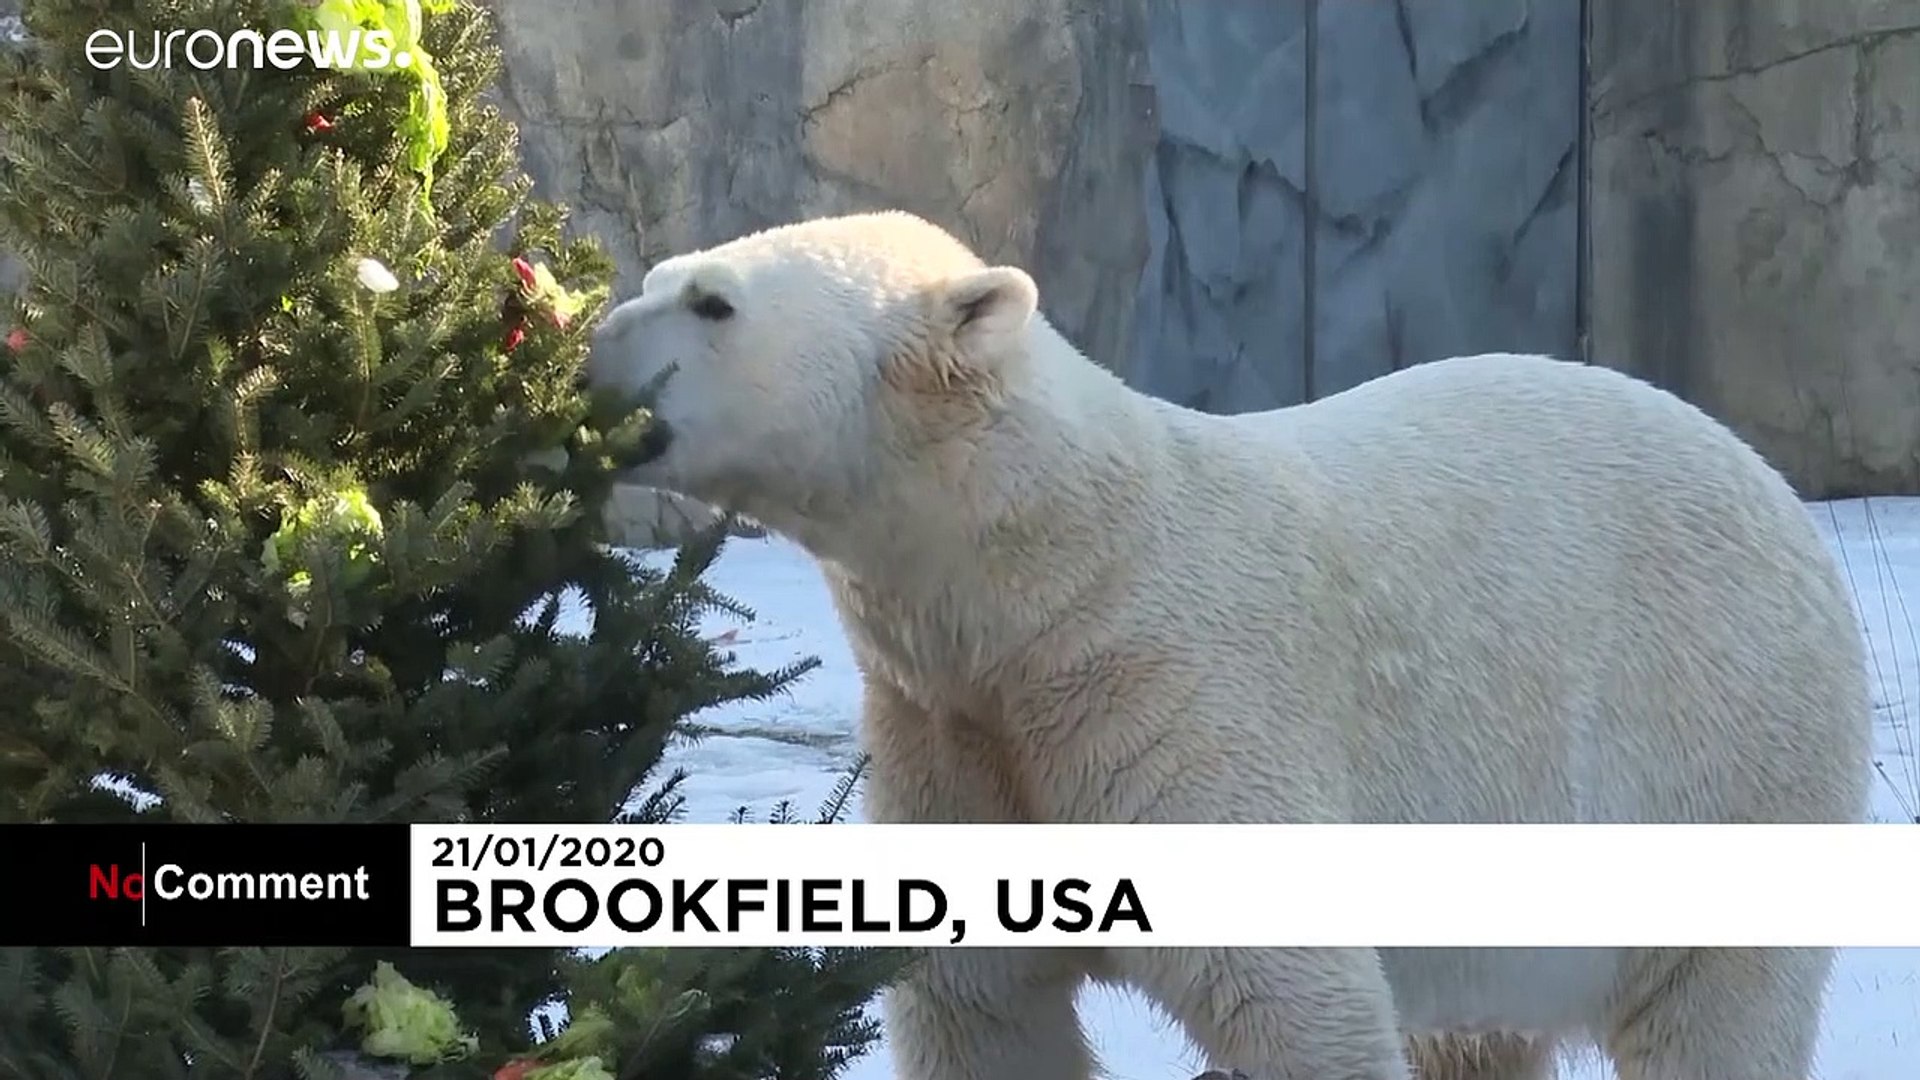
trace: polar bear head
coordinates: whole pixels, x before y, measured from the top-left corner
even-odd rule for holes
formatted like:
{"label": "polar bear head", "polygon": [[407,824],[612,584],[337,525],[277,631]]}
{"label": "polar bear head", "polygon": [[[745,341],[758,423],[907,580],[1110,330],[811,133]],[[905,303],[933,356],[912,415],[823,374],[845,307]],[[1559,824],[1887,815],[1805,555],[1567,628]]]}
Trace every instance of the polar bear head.
{"label": "polar bear head", "polygon": [[845,533],[852,523],[934,513],[976,481],[985,445],[1008,438],[1008,418],[1032,372],[1037,334],[1059,341],[1037,313],[1037,286],[1020,268],[988,265],[946,231],[906,213],[885,212],[813,220],[772,229],[662,261],[645,276],[639,294],[616,305],[597,330],[585,377],[596,391],[651,397],[655,423],[645,459],[624,479],[746,514],[817,549]]}

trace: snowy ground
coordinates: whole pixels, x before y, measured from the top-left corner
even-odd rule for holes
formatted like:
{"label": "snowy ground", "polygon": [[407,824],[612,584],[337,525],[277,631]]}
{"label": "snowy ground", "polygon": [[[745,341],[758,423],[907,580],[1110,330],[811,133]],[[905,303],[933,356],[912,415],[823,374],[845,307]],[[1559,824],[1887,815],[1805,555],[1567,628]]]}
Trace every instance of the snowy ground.
{"label": "snowy ground", "polygon": [[[718,589],[757,611],[754,623],[715,622],[714,632],[735,631],[732,646],[740,662],[765,669],[813,655],[823,664],[775,702],[720,707],[694,719],[712,734],[672,750],[669,762],[687,768],[688,821],[723,821],[740,806],[760,817],[784,798],[809,815],[823,802],[841,771],[855,759],[856,673],[816,570],[796,549],[777,541],[734,541],[708,575]],[[1812,506],[1854,585],[1863,628],[1872,649],[1882,773],[1874,795],[1876,820],[1912,824],[1920,807],[1920,645],[1905,594],[1920,608],[1920,499],[1860,499]],[[1819,1080],[1893,1080],[1920,1075],[1920,949],[1846,951],[1830,994],[1819,1060]],[[1169,1024],[1136,998],[1100,989],[1086,994],[1082,1007],[1108,1075],[1115,1080],[1189,1080],[1203,1065]],[[891,1080],[891,1067],[883,1050],[853,1065],[844,1080]],[[1566,1063],[1559,1080],[1610,1080],[1612,1071],[1601,1062],[1582,1060]],[[1861,904],[1914,904],[1916,897],[1862,896]]]}

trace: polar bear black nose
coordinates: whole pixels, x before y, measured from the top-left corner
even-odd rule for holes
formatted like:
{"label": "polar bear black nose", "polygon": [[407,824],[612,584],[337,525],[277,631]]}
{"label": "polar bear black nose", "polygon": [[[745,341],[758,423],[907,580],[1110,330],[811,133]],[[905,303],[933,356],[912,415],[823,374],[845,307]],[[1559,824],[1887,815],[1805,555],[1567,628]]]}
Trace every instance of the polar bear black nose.
{"label": "polar bear black nose", "polygon": [[659,458],[666,452],[674,437],[674,430],[665,420],[655,416],[640,440],[638,450],[638,464],[647,464]]}

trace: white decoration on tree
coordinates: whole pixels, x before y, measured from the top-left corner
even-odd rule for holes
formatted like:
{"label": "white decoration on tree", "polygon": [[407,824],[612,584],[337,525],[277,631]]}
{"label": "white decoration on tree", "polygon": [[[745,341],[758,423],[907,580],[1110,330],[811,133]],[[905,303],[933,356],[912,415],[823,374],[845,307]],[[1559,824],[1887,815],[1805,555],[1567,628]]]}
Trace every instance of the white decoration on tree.
{"label": "white decoration on tree", "polygon": [[378,260],[370,258],[362,258],[357,265],[357,277],[362,286],[375,293],[381,294],[390,293],[398,289],[399,282],[395,275]]}

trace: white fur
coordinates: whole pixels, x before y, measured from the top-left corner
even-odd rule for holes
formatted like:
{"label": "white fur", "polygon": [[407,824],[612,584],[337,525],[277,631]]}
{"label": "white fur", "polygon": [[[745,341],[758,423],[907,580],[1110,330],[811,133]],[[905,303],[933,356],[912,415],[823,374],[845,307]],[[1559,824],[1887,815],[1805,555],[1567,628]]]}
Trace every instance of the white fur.
{"label": "white fur", "polygon": [[[1229,417],[1208,416],[1139,394],[1084,358],[1037,314],[1031,279],[1013,268],[988,268],[950,236],[915,217],[890,213],[803,222],[665,261],[607,321],[590,367],[596,383],[633,390],[675,362],[655,410],[676,436],[634,479],[747,513],[806,546],[821,561],[866,679],[863,737],[874,758],[867,813],[879,821],[1316,822],[1834,822],[1864,814],[1870,745],[1863,658],[1849,599],[1804,509],[1780,477],[1727,430],[1681,400],[1611,370],[1496,354],[1424,364],[1307,406]],[[1173,1015],[1216,1064],[1265,1080],[1405,1080],[1413,1061],[1427,1080],[1534,1080],[1557,1043],[1598,1044],[1626,1080],[1804,1080],[1830,958],[1820,950],[1175,950],[937,951],[887,1001],[897,1071],[906,1080],[1084,1080],[1093,1068],[1073,1017],[1073,992],[1088,977],[1136,986]],[[734,314],[717,322],[690,313],[688,295],[723,289]],[[1459,882],[1409,882],[1407,899],[1482,879],[1465,865]]]}

